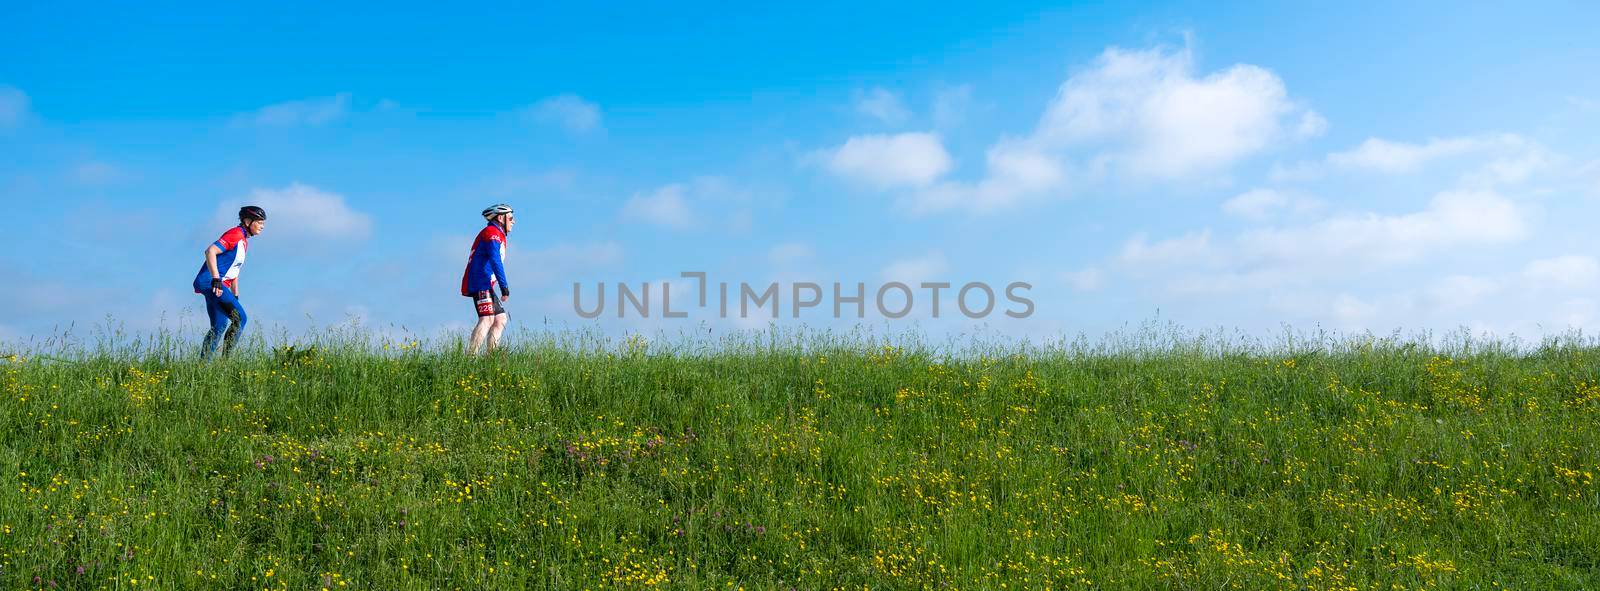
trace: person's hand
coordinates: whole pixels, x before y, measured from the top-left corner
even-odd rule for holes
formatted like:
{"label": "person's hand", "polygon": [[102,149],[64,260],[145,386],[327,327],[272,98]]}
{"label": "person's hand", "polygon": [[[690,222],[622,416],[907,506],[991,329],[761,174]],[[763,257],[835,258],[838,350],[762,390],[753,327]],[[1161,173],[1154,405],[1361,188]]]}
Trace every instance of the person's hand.
{"label": "person's hand", "polygon": [[215,297],[221,297],[223,291],[222,287],[225,283],[220,279],[212,279],[212,291]]}

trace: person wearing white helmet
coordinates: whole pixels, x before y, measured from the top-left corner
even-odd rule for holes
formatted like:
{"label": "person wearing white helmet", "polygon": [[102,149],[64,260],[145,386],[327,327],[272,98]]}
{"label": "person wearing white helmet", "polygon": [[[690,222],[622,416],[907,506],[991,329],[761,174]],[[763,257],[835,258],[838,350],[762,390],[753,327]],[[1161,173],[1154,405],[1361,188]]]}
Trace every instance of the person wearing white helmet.
{"label": "person wearing white helmet", "polygon": [[508,317],[503,303],[511,297],[503,260],[508,244],[507,236],[515,222],[513,209],[507,204],[495,204],[481,211],[488,224],[476,235],[462,281],[461,294],[472,299],[478,319],[470,338],[469,353],[476,355],[482,345],[486,344],[489,352],[497,348]]}

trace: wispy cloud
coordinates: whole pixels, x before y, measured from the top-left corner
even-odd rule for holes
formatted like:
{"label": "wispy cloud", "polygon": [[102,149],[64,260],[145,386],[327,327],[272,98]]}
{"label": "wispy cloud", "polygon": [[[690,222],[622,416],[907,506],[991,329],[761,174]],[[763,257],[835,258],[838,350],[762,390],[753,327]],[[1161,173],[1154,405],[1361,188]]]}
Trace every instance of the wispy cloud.
{"label": "wispy cloud", "polygon": [[1530,218],[1522,205],[1491,190],[1459,189],[1436,193],[1423,209],[1401,214],[1342,213],[1310,221],[1250,228],[1224,240],[1214,240],[1210,229],[1152,242],[1141,233],[1128,240],[1117,260],[1123,269],[1136,274],[1160,278],[1175,292],[1237,292],[1241,290],[1273,288],[1325,278],[1365,273],[1375,269],[1420,261],[1472,247],[1500,246],[1519,242],[1530,236]]}
{"label": "wispy cloud", "polygon": [[1432,139],[1422,144],[1413,144],[1386,140],[1379,138],[1369,138],[1352,150],[1328,154],[1327,163],[1338,167],[1369,170],[1388,173],[1413,172],[1430,161],[1480,150],[1497,142],[1476,138],[1462,138]]}
{"label": "wispy cloud", "polygon": [[569,93],[546,98],[523,109],[522,116],[526,121],[537,124],[557,126],[572,134],[583,135],[602,130],[602,115],[599,105],[574,94]]}
{"label": "wispy cloud", "polygon": [[686,187],[681,184],[672,184],[647,192],[636,193],[623,204],[622,213],[624,219],[652,224],[681,230],[694,226],[696,221],[685,198]]}
{"label": "wispy cloud", "polygon": [[1492,191],[1472,190],[1454,190],[1437,193],[1422,210],[1398,215],[1352,214],[1338,215],[1305,225],[1250,231],[1241,236],[1239,255],[1254,263],[1296,266],[1318,263],[1341,267],[1416,261],[1430,254],[1461,246],[1502,244],[1520,240],[1528,234],[1528,222],[1524,209],[1515,202]]}
{"label": "wispy cloud", "polygon": [[237,224],[239,207],[256,204],[268,212],[268,227],[264,237],[295,250],[312,250],[329,242],[344,241],[362,241],[370,238],[374,226],[372,216],[351,207],[342,195],[300,183],[293,183],[283,188],[256,188],[242,198],[226,200],[219,204],[212,220],[214,226],[225,227]]}
{"label": "wispy cloud", "polygon": [[319,126],[341,119],[349,113],[351,95],[347,91],[331,96],[295,100],[269,105],[252,112],[239,115],[234,120],[235,125],[250,125],[266,127]]}
{"label": "wispy cloud", "polygon": [[812,157],[822,161],[828,170],[839,176],[880,189],[928,185],[947,172],[952,167],[952,161],[937,133],[911,132],[892,135],[875,134],[852,137],[839,147],[817,153]]}
{"label": "wispy cloud", "polygon": [[1511,167],[1529,165],[1531,160],[1542,158],[1545,152],[1538,144],[1516,134],[1503,133],[1472,136],[1432,138],[1422,142],[1409,142],[1371,137],[1352,148],[1330,153],[1322,159],[1275,166],[1271,174],[1273,180],[1282,182],[1317,180],[1330,171],[1345,171],[1394,175],[1415,173],[1437,163],[1470,157],[1492,156],[1498,158],[1499,166],[1507,173],[1496,176],[1508,179],[1518,175]]}
{"label": "wispy cloud", "polygon": [[1234,197],[1223,203],[1222,210],[1229,215],[1257,222],[1265,221],[1281,215],[1304,215],[1316,211],[1322,207],[1322,202],[1312,197],[1298,193],[1271,189],[1254,189]]}
{"label": "wispy cloud", "polygon": [[1065,283],[1074,290],[1081,292],[1097,291],[1104,287],[1105,281],[1104,273],[1100,269],[1093,267],[1063,273],[1062,278]]}
{"label": "wispy cloud", "polygon": [[724,176],[703,175],[650,189],[636,192],[624,202],[619,217],[625,221],[649,224],[676,230],[696,229],[701,230],[719,229],[734,234],[750,233],[758,221],[757,212],[770,209],[782,202],[782,191],[754,188]]}
{"label": "wispy cloud", "polygon": [[855,100],[855,108],[857,112],[889,125],[899,125],[908,120],[912,115],[902,102],[899,95],[882,88],[875,88],[867,92],[858,94]]}
{"label": "wispy cloud", "polygon": [[986,152],[986,177],[975,183],[948,181],[929,186],[905,200],[913,213],[926,213],[957,209],[979,212],[988,212],[1012,207],[1023,199],[1045,195],[1065,188],[1070,177],[1067,166],[1060,158],[1024,140],[1004,140],[990,147]]}
{"label": "wispy cloud", "polygon": [[1124,243],[1118,258],[1120,262],[1126,265],[1141,266],[1158,265],[1156,266],[1177,265],[1209,261],[1217,256],[1211,240],[1211,234],[1209,230],[1187,233],[1182,236],[1153,242],[1143,233],[1137,234]]}
{"label": "wispy cloud", "polygon": [[1526,285],[1537,288],[1558,288],[1591,290],[1600,284],[1600,262],[1591,256],[1581,255],[1568,255],[1531,261],[1523,269],[1523,275],[1526,280]]}

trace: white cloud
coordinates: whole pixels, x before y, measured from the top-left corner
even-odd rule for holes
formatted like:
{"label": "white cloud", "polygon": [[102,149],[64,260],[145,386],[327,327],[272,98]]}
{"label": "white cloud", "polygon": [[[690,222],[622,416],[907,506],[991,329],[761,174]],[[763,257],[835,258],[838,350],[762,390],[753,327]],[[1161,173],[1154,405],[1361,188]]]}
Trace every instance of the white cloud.
{"label": "white cloud", "polygon": [[648,193],[637,193],[624,203],[622,210],[623,219],[645,222],[677,229],[685,229],[694,225],[694,217],[685,199],[685,186],[681,184],[671,184]]}
{"label": "white cloud", "polygon": [[937,133],[911,132],[892,135],[873,134],[853,137],[837,148],[818,154],[829,170],[837,175],[882,189],[921,186],[931,183],[950,169],[953,164]]}
{"label": "white cloud", "polygon": [[1215,253],[1211,243],[1211,235],[1209,230],[1186,234],[1179,237],[1152,243],[1145,234],[1136,234],[1125,243],[1118,257],[1121,263],[1138,266],[1183,264],[1203,261],[1213,257]]}
{"label": "white cloud", "polygon": [[1268,180],[1275,183],[1301,182],[1318,180],[1323,176],[1325,167],[1321,161],[1303,161],[1290,164],[1274,163],[1268,173]]}
{"label": "white cloud", "polygon": [[1600,284],[1600,264],[1594,257],[1579,255],[1568,255],[1532,261],[1523,268],[1523,276],[1531,287],[1558,289],[1591,289]]}
{"label": "white cloud", "polygon": [[903,123],[911,117],[911,113],[903,104],[898,95],[882,88],[875,88],[870,91],[857,96],[855,100],[855,108],[858,113],[868,116],[890,125],[898,125]]}
{"label": "white cloud", "polygon": [[1197,229],[1156,237],[1135,234],[1105,266],[1117,280],[1138,280],[1157,288],[1149,305],[1176,312],[1180,322],[1231,322],[1266,329],[1279,322],[1385,332],[1394,329],[1445,331],[1464,329],[1508,335],[1556,334],[1569,328],[1595,329],[1600,319],[1600,300],[1591,296],[1600,286],[1600,255],[1581,252],[1504,264],[1503,255],[1546,242],[1543,232],[1558,232],[1548,239],[1562,240],[1561,229],[1540,223],[1545,206],[1566,214],[1586,211],[1580,202],[1565,199],[1590,180],[1581,164],[1524,137],[1511,134],[1482,134],[1406,143],[1373,138],[1344,151],[1277,171],[1313,180],[1334,172],[1385,175],[1441,169],[1435,178],[1451,184],[1422,202],[1397,211],[1328,211],[1336,202],[1320,202],[1294,189],[1258,188],[1234,196],[1222,204],[1222,213],[1252,221],[1240,231],[1223,234]]}
{"label": "white cloud", "polygon": [[528,121],[541,124],[558,126],[573,134],[585,134],[600,129],[602,121],[601,110],[597,104],[574,94],[562,94],[546,98],[524,109],[523,116]]}
{"label": "white cloud", "polygon": [[1357,147],[1347,151],[1327,155],[1327,162],[1335,166],[1351,169],[1362,169],[1387,173],[1397,173],[1412,172],[1431,161],[1481,150],[1490,144],[1487,140],[1476,138],[1466,138],[1430,139],[1426,144],[1411,144],[1370,137]]}
{"label": "white cloud", "polygon": [[[1497,195],[1465,191],[1441,192],[1422,210],[1398,215],[1336,215],[1317,222],[1275,229],[1273,243],[1248,243],[1249,232],[1224,241],[1212,240],[1213,257],[1183,257],[1179,246],[1205,247],[1193,234],[1151,245],[1140,235],[1132,242],[1147,252],[1163,252],[1171,256],[1144,255],[1153,267],[1144,277],[1167,288],[1166,297],[1182,299],[1182,305],[1157,302],[1162,308],[1191,309],[1190,322],[1234,314],[1243,323],[1265,329],[1280,321],[1302,327],[1313,323],[1348,330],[1385,332],[1395,329],[1445,331],[1468,329],[1481,334],[1553,335],[1572,328],[1595,331],[1600,309],[1591,294],[1600,286],[1600,258],[1589,254],[1554,256],[1503,267],[1473,252],[1530,236],[1524,211],[1503,212]],[[1391,264],[1423,262],[1397,274],[1384,272]],[[1467,210],[1481,210],[1484,221],[1466,220]],[[1434,272],[1452,266],[1471,270],[1470,274]],[[1508,217],[1512,223],[1491,226],[1489,220]],[[1304,248],[1286,249],[1286,243],[1305,242]],[[1330,238],[1346,232],[1354,236],[1337,240]],[[1261,305],[1274,312],[1263,317]]]}
{"label": "white cloud", "polygon": [[219,205],[213,218],[213,225],[224,227],[238,224],[238,209],[246,204],[263,207],[268,213],[268,224],[262,238],[303,249],[324,241],[365,240],[371,236],[373,225],[372,216],[349,207],[343,196],[297,182],[280,189],[255,188],[244,198],[224,201]]}
{"label": "white cloud", "polygon": [[1557,304],[1552,310],[1557,316],[1556,326],[1575,327],[1588,327],[1592,331],[1597,319],[1597,306],[1594,300],[1586,298],[1572,298]]}
{"label": "white cloud", "polygon": [[1499,182],[1522,182],[1535,171],[1552,163],[1550,153],[1538,144],[1515,134],[1487,134],[1483,135],[1445,138],[1432,138],[1422,143],[1413,143],[1370,137],[1352,149],[1330,153],[1320,161],[1307,161],[1288,165],[1276,164],[1271,173],[1272,180],[1281,182],[1317,180],[1330,170],[1355,171],[1382,174],[1404,174],[1416,172],[1436,163],[1467,157],[1491,157],[1485,168],[1467,176],[1467,182],[1475,184],[1493,184]]}
{"label": "white cloud", "polygon": [[703,175],[693,178],[687,185],[688,193],[699,200],[712,201],[724,204],[740,204],[753,202],[759,197],[758,193],[740,185],[726,177],[713,175]]}
{"label": "white cloud", "polygon": [[235,124],[248,124],[267,127],[312,126],[322,125],[344,117],[348,112],[351,94],[345,92],[329,97],[321,97],[290,101],[270,105],[235,118]]}
{"label": "white cloud", "polygon": [[1412,283],[1418,286],[1387,286],[1358,295],[1345,290],[1349,285],[1326,286],[1304,290],[1262,289],[1269,294],[1266,304],[1284,314],[1295,316],[1301,321],[1331,324],[1342,330],[1387,332],[1395,329],[1446,331],[1465,329],[1479,335],[1504,337],[1517,334],[1523,337],[1558,334],[1572,328],[1593,330],[1597,319],[1595,301],[1553,292],[1526,289],[1524,276],[1518,273],[1495,275],[1451,275],[1436,279],[1418,278]]}
{"label": "white cloud", "polygon": [[1341,294],[1333,300],[1332,309],[1333,316],[1343,328],[1350,329],[1368,325],[1377,317],[1381,310],[1380,306],[1376,303],[1367,301],[1350,294]]}
{"label": "white cloud", "polygon": [[1470,245],[1502,244],[1519,240],[1527,234],[1525,215],[1516,203],[1491,191],[1456,190],[1436,194],[1424,210],[1401,215],[1357,214],[1339,215],[1301,226],[1251,230],[1240,237],[1235,255],[1252,264],[1275,264],[1301,266],[1311,264],[1338,265],[1389,264],[1414,261],[1434,252]]}
{"label": "white cloud", "polygon": [[1068,174],[1059,160],[1022,142],[1016,141],[1002,141],[989,148],[986,154],[988,177],[976,183],[952,181],[940,183],[912,195],[908,200],[912,211],[916,213],[924,213],[956,208],[963,208],[980,212],[994,211],[1014,205],[1024,197],[1043,194],[1065,184]]}
{"label": "white cloud", "polygon": [[702,175],[683,182],[668,184],[652,190],[635,192],[623,205],[620,212],[621,218],[628,221],[643,222],[676,229],[721,229],[731,234],[747,233],[757,225],[756,211],[779,202],[780,197],[769,191],[753,189],[722,176]]}
{"label": "white cloud", "polygon": [[1514,334],[1523,338],[1558,335],[1579,328],[1592,336],[1597,327],[1595,302],[1589,298],[1560,296],[1550,293],[1536,293],[1503,285],[1498,285],[1479,297],[1454,296],[1454,300],[1439,301],[1433,294],[1426,293],[1419,295],[1407,289],[1378,296],[1387,304],[1381,317],[1369,320],[1361,327],[1385,326],[1430,327],[1442,330],[1465,328],[1486,336],[1508,337]]}
{"label": "white cloud", "polygon": [[1033,140],[1049,146],[1098,145],[1109,151],[1110,158],[1132,176],[1178,178],[1218,170],[1268,147],[1289,134],[1285,121],[1298,115],[1297,134],[1317,133],[1326,124],[1320,117],[1290,101],[1282,81],[1270,70],[1242,63],[1201,77],[1195,74],[1192,54],[1187,48],[1174,52],[1157,49],[1135,51],[1107,48],[1091,69],[1074,75],[1063,83],[1036,130]]}
{"label": "white cloud", "polygon": [[1478,304],[1486,298],[1499,292],[1501,288],[1501,282],[1492,278],[1467,275],[1451,275],[1435,282],[1427,292],[1427,300],[1431,308],[1440,311],[1451,311],[1468,309]]}
{"label": "white cloud", "polygon": [[30,107],[30,100],[27,94],[14,87],[0,85],[0,130],[18,127],[27,117]]}
{"label": "white cloud", "polygon": [[1315,211],[1321,207],[1320,201],[1308,196],[1271,189],[1255,189],[1236,196],[1223,203],[1222,210],[1229,215],[1257,222],[1266,221],[1284,213],[1299,215]]}
{"label": "white cloud", "polygon": [[1522,240],[1529,233],[1526,213],[1514,202],[1491,191],[1459,190],[1438,193],[1423,210],[1387,216],[1373,213],[1332,215],[1312,222],[1252,228],[1225,240],[1215,240],[1208,229],[1154,242],[1143,234],[1133,235],[1115,258],[1124,271],[1163,281],[1171,292],[1183,294],[1222,293],[1269,290],[1312,283],[1322,279],[1366,275],[1379,268],[1409,263],[1474,247],[1501,245]]}
{"label": "white cloud", "polygon": [[1563,159],[1553,154],[1538,143],[1523,140],[1509,136],[1513,138],[1502,143],[1497,155],[1480,170],[1467,174],[1464,178],[1463,183],[1478,186],[1492,186],[1502,184],[1516,184],[1528,181],[1535,173],[1556,167]]}
{"label": "white cloud", "polygon": [[[1030,198],[1064,192],[1070,180],[1081,176],[1088,180],[1114,174],[1133,179],[1175,180],[1222,172],[1235,163],[1286,140],[1320,134],[1327,126],[1322,116],[1291,101],[1281,80],[1269,70],[1245,63],[1205,75],[1195,72],[1190,50],[1172,51],[1160,48],[1135,52],[1110,47],[1087,69],[1071,76],[1063,83],[1030,136],[1001,138],[987,150],[985,177],[973,182],[951,181],[930,185],[907,201],[918,213],[956,208],[989,211],[1011,206]],[[943,175],[942,171],[920,178],[923,186]]]}
{"label": "white cloud", "polygon": [[1266,220],[1274,210],[1286,206],[1288,202],[1288,197],[1277,191],[1266,189],[1254,189],[1230,199],[1223,204],[1222,208],[1225,213],[1238,217],[1254,220]]}
{"label": "white cloud", "polygon": [[1302,114],[1301,119],[1296,128],[1295,135],[1300,138],[1310,138],[1322,135],[1326,130],[1328,126],[1328,122],[1319,114],[1313,111],[1308,110]]}
{"label": "white cloud", "polygon": [[915,287],[921,282],[937,279],[948,271],[949,266],[942,252],[935,251],[920,257],[895,261],[884,268],[881,273],[881,278],[885,281],[899,281]]}
{"label": "white cloud", "polygon": [[1064,273],[1062,277],[1067,284],[1075,290],[1082,292],[1096,291],[1102,288],[1105,282],[1104,273],[1097,268],[1091,267],[1085,269]]}

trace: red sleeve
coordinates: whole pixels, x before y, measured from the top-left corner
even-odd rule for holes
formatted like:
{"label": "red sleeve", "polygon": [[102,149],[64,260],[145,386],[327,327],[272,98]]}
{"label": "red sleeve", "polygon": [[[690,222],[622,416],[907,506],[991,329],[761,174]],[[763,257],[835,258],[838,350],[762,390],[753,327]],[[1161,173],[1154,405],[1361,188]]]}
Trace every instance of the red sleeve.
{"label": "red sleeve", "polygon": [[216,242],[217,246],[224,251],[233,250],[244,237],[244,230],[238,226],[225,232]]}

